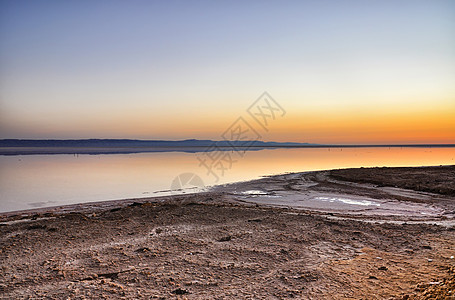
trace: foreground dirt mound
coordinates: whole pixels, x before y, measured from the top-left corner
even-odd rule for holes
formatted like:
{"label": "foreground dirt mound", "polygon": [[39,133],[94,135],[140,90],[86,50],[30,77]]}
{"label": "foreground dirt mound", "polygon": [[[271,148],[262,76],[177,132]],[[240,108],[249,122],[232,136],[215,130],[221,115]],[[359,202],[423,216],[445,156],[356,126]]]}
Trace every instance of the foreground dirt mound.
{"label": "foreground dirt mound", "polygon": [[[454,299],[455,229],[448,215],[420,221],[403,218],[373,219],[358,215],[354,218],[331,213],[267,207],[250,203],[240,204],[230,194],[216,192],[145,200],[139,202],[125,201],[99,205],[72,207],[72,212],[56,209],[52,210],[0,215],[0,299]],[[315,188],[329,188],[331,183],[324,183],[326,171],[307,174],[322,180]],[[358,172],[375,172],[383,169],[367,169]],[[407,170],[401,170],[402,177],[407,178]],[[430,205],[435,205],[440,197],[436,197]],[[342,189],[355,189],[355,184]],[[453,198],[445,197],[447,204]],[[447,173],[440,171],[443,178]]]}
{"label": "foreground dirt mound", "polygon": [[94,214],[40,215],[15,221],[0,227],[1,264],[0,285],[2,299],[40,298],[67,299],[98,298],[102,299],[155,297],[163,299],[183,297],[190,299],[283,299],[300,298],[323,299],[382,299],[411,295],[416,289],[447,277],[447,269],[454,266],[455,244],[454,231],[433,225],[415,224],[372,224],[349,220],[329,220],[324,217],[285,210],[222,205],[197,196],[193,202],[178,201],[172,204],[137,204]]}

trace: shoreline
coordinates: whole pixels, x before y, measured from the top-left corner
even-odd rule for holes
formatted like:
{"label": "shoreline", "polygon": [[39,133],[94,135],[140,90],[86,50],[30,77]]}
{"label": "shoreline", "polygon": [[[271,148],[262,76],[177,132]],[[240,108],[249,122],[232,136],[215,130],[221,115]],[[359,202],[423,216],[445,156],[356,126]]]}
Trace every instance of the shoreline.
{"label": "shoreline", "polygon": [[[229,199],[224,198],[224,201],[238,203],[248,203],[252,205],[258,205],[278,208],[306,210],[323,213],[335,213],[332,211],[322,211],[318,208],[298,207],[293,207],[289,205],[275,205],[272,203],[261,203],[253,201],[245,201],[245,197],[237,197],[243,195],[233,193],[234,190],[241,190],[254,189],[267,187],[269,190],[271,185],[271,194],[275,194],[274,188],[277,188],[276,183],[285,180],[289,180],[290,177],[303,176],[311,176],[321,174],[326,174],[332,172],[339,172],[357,170],[379,170],[377,169],[390,170],[411,169],[413,170],[435,168],[455,168],[455,165],[441,165],[437,166],[401,167],[384,167],[352,168],[334,169],[313,171],[295,172],[261,176],[260,178],[216,185],[207,187],[205,191],[182,193],[144,197],[125,198],[108,200],[100,200],[88,202],[53,206],[12,211],[0,212],[0,219],[9,218],[15,216],[29,216],[35,214],[45,214],[52,213],[56,214],[72,212],[90,213],[92,211],[99,211],[127,206],[136,203],[160,203],[168,201],[173,201],[198,196],[221,197],[227,195]],[[340,194],[346,193],[346,188],[359,188],[358,183],[346,181],[343,183],[350,183],[351,185],[340,191]],[[263,195],[252,195],[255,199],[264,200],[261,196],[269,196],[265,194]],[[320,180],[314,180],[314,183],[321,184]],[[436,196],[428,192],[427,197]],[[415,201],[415,199],[410,198],[405,201]],[[455,187],[451,195],[455,196]],[[173,193],[170,189],[169,191],[159,191]],[[375,188],[370,183],[370,188]],[[305,180],[312,180],[307,178]]]}

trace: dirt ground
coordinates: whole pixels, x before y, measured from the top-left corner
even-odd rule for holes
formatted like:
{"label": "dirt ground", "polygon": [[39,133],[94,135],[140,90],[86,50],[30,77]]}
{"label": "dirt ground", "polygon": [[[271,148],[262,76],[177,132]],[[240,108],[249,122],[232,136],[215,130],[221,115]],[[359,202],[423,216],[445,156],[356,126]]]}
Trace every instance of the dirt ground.
{"label": "dirt ground", "polygon": [[330,173],[332,177],[342,180],[363,183],[370,183],[385,186],[399,187],[413,190],[440,194],[445,195],[455,196],[455,166],[440,166],[438,167],[410,168],[411,167],[393,168],[373,168],[374,171],[370,168],[347,169],[333,170]]}
{"label": "dirt ground", "polygon": [[[413,197],[381,192],[386,186],[420,190],[407,181],[417,182],[421,176],[435,179],[426,181],[425,190],[435,194],[419,194],[418,202],[438,207],[445,212],[427,219],[404,216],[351,216],[343,213],[271,206],[238,199],[232,192],[233,186],[211,192],[190,195],[121,201],[3,214],[0,218],[0,299],[323,299],[455,299],[455,228],[451,222],[455,209],[455,199],[451,195],[454,166],[430,168],[378,168],[299,173],[298,180],[312,183],[309,187],[301,185],[294,176],[287,184],[294,188],[296,193],[308,191],[326,193],[334,189],[359,196],[376,189],[378,198],[397,196],[400,201],[412,201]],[[255,182],[238,184],[237,188],[253,185],[281,186],[286,183],[286,176],[267,177]],[[394,174],[400,180],[390,181]]]}

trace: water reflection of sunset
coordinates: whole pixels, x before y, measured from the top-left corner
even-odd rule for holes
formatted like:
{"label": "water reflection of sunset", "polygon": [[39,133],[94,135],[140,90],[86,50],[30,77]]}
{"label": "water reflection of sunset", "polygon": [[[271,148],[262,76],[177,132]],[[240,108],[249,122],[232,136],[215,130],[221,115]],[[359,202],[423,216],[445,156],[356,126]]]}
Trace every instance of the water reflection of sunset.
{"label": "water reflection of sunset", "polygon": [[361,167],[442,165],[455,164],[455,148],[315,148],[311,149],[281,149],[254,151],[246,152],[244,158],[233,156],[236,160],[218,181],[212,176],[207,174],[206,169],[200,166],[195,154],[187,153],[153,153],[106,155],[42,155],[20,156],[0,156],[0,197],[2,201],[2,210],[30,208],[32,203],[43,203],[47,206],[83,202],[125,198],[153,196],[155,191],[168,190],[173,179],[181,173],[191,172],[200,176],[206,185],[211,185],[257,178],[263,175],[338,168]]}

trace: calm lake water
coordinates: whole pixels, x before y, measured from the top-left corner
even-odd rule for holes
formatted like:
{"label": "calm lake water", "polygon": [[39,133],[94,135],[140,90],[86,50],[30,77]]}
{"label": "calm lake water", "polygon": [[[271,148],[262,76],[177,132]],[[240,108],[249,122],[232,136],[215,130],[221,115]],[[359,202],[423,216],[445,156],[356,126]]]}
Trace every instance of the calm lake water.
{"label": "calm lake water", "polygon": [[[223,165],[214,166],[214,174],[208,174],[207,170],[198,159],[208,159],[204,153],[184,153],[178,152],[96,155],[46,155],[0,156],[0,212],[97,201],[129,198],[146,197],[168,194],[172,184],[188,177],[178,175],[190,172],[193,179],[199,176],[206,186],[253,179],[266,175],[293,172],[355,167],[447,165],[455,164],[455,148],[318,148],[300,149],[272,149],[246,152],[243,157],[233,153],[230,159],[225,157]],[[219,167],[229,168],[223,174]],[[190,183],[183,187],[191,187]]]}

